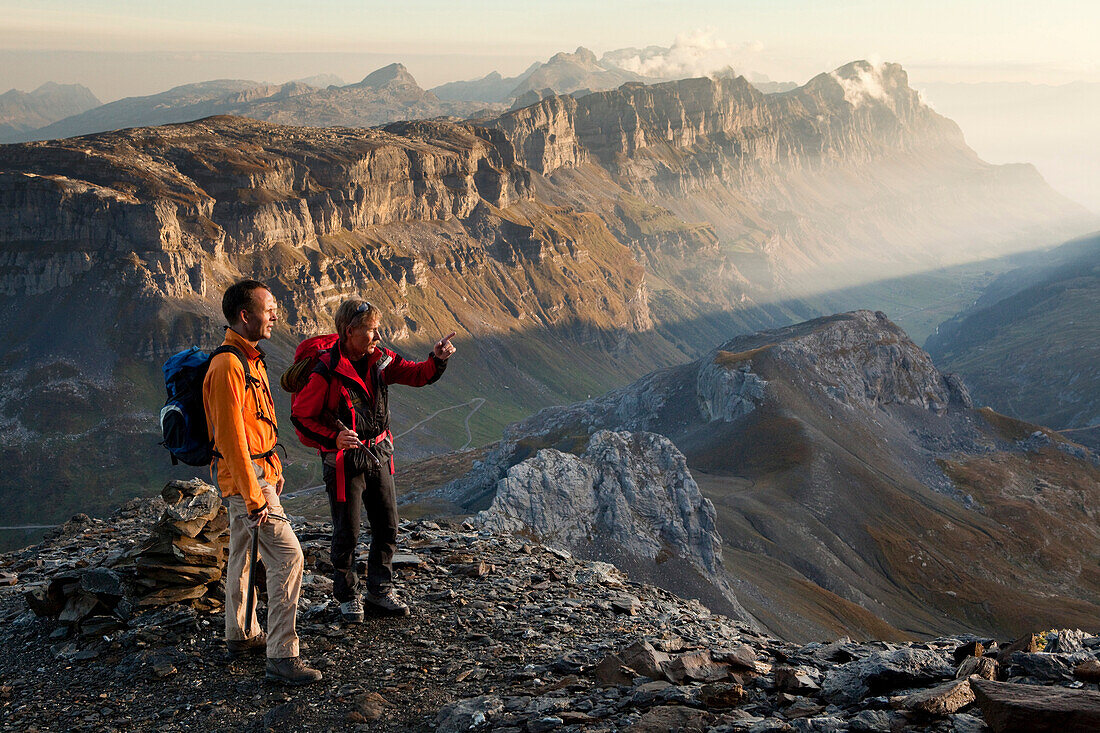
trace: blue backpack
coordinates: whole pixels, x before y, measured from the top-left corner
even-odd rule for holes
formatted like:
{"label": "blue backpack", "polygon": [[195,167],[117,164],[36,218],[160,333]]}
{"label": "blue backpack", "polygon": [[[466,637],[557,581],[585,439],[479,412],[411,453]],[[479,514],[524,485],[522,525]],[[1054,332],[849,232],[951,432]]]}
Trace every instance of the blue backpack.
{"label": "blue backpack", "polygon": [[163,369],[168,397],[160,413],[160,420],[163,437],[162,444],[170,451],[173,466],[181,462],[193,466],[205,466],[210,464],[215,456],[214,441],[208,438],[207,423],[203,399],[203,382],[213,356],[222,353],[232,353],[241,361],[247,380],[251,376],[247,359],[241,350],[233,346],[223,345],[208,354],[195,346],[171,356],[163,365]]}

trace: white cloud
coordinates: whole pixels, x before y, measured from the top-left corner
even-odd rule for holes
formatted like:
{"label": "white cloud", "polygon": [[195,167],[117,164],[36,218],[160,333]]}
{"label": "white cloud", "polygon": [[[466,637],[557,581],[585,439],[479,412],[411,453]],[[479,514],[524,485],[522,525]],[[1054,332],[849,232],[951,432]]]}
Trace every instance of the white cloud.
{"label": "white cloud", "polygon": [[891,100],[883,85],[883,64],[879,62],[865,65],[861,64],[856,68],[856,77],[842,77],[836,70],[830,74],[840,85],[844,92],[845,100],[854,107],[858,107],[870,100],[875,100],[889,104]]}
{"label": "white cloud", "polygon": [[671,47],[650,46],[644,49],[622,49],[609,52],[602,57],[601,62],[649,77],[673,79],[704,76],[724,67],[731,66],[740,67],[746,58],[763,50],[761,42],[751,42],[733,46],[716,37],[712,29],[697,29],[677,36]]}

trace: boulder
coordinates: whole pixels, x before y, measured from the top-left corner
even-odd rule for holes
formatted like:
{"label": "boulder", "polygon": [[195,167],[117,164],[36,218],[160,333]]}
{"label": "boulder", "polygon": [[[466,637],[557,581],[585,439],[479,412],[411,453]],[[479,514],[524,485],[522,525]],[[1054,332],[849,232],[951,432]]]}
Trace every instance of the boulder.
{"label": "boulder", "polygon": [[1075,678],[1084,682],[1091,683],[1100,684],[1100,660],[1095,658],[1091,658],[1078,663],[1074,669],[1073,674]]}
{"label": "boulder", "polygon": [[643,715],[632,725],[624,729],[630,733],[669,733],[669,731],[678,731],[682,733],[702,733],[708,729],[715,716],[705,711],[681,706],[659,706],[651,709]]}
{"label": "boulder", "polygon": [[790,667],[777,667],[774,671],[775,686],[778,690],[798,694],[811,694],[816,692],[821,688],[804,670]]}
{"label": "boulder", "polygon": [[956,674],[956,678],[963,679],[975,675],[982,678],[992,680],[996,679],[999,666],[996,660],[986,657],[970,657],[962,662]]}
{"label": "boulder", "polygon": [[1046,644],[1046,640],[1044,636],[1040,634],[1027,634],[1001,650],[999,657],[1001,659],[1015,652],[1020,651],[1028,653],[1034,653],[1044,651]]}
{"label": "boulder", "polygon": [[700,702],[708,708],[724,709],[736,707],[744,702],[747,696],[743,687],[735,683],[723,683],[719,682],[704,685],[700,688],[698,697]]}
{"label": "boulder", "polygon": [[931,688],[907,695],[897,700],[895,706],[901,709],[914,711],[937,716],[945,716],[956,712],[974,701],[974,694],[968,680],[964,678],[945,682]]}
{"label": "boulder", "polygon": [[495,695],[486,695],[462,700],[443,707],[436,716],[435,729],[438,733],[463,733],[470,730],[486,727],[492,717],[502,712],[504,708],[503,700]]}
{"label": "boulder", "polygon": [[736,669],[741,669],[756,672],[756,653],[754,649],[746,644],[741,644],[732,648],[723,650],[715,655],[715,657],[729,664]]}
{"label": "boulder", "polygon": [[1049,640],[1045,651],[1053,653],[1071,654],[1080,651],[1084,648],[1084,643],[1088,635],[1083,631],[1079,629],[1062,629],[1055,632]]}
{"label": "boulder", "polygon": [[1072,679],[1072,669],[1068,663],[1058,655],[1046,653],[1035,653],[1015,652],[1001,658],[1001,664],[1006,677],[1026,677],[1047,682],[1057,682]]}
{"label": "boulder", "polygon": [[639,640],[621,652],[620,656],[624,664],[640,674],[655,680],[665,678],[665,667],[671,660],[670,655],[656,650],[648,641]]}
{"label": "boulder", "polygon": [[953,653],[955,664],[959,664],[969,657],[979,657],[983,656],[986,647],[979,641],[976,640],[960,646],[955,649]]}
{"label": "boulder", "polygon": [[1090,691],[989,681],[971,678],[971,684],[979,707],[986,722],[995,733],[1094,733],[1100,730],[1100,693]]}
{"label": "boulder", "polygon": [[826,675],[822,690],[825,698],[839,705],[851,705],[866,697],[905,687],[923,686],[927,683],[954,676],[955,670],[948,657],[941,653],[928,649],[901,648],[896,650],[876,652],[863,659],[853,661],[830,670]]}
{"label": "boulder", "polygon": [[676,685],[689,680],[707,682],[720,680],[729,676],[729,668],[726,664],[714,661],[709,650],[702,650],[679,655],[662,666],[667,678]]}
{"label": "boulder", "polygon": [[593,674],[601,684],[609,686],[623,686],[631,683],[635,674],[634,670],[626,666],[621,657],[611,653],[592,669]]}

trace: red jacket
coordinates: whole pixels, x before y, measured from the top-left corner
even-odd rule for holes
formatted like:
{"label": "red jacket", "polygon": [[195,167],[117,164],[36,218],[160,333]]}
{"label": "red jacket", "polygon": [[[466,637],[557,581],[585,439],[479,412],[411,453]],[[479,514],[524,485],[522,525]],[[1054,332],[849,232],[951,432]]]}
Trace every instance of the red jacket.
{"label": "red jacket", "polygon": [[[337,343],[332,349],[321,353],[318,364],[304,387],[292,397],[292,419],[302,443],[323,452],[337,451],[335,439],[340,430],[335,423],[343,401],[355,421],[349,389],[358,386],[374,404],[379,396],[373,386],[370,374],[382,360],[389,359],[378,371],[383,385],[400,384],[417,387],[435,382],[446,368],[446,361],[437,359],[433,354],[423,362],[409,362],[392,351],[379,346],[360,363],[367,375],[361,375]],[[347,424],[348,428],[357,431],[357,425]],[[388,408],[382,404],[385,409],[388,423]]]}

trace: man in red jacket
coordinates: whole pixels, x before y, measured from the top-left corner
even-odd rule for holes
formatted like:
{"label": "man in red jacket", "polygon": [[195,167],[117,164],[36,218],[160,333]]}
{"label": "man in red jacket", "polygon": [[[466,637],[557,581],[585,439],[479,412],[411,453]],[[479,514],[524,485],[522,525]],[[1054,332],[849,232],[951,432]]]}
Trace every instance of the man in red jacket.
{"label": "man in red jacket", "polygon": [[[365,300],[353,299],[343,301],[334,318],[339,341],[330,349],[321,353],[305,387],[296,393],[292,401],[292,419],[304,443],[320,449],[333,524],[331,559],[334,569],[334,593],[346,621],[362,622],[365,604],[374,614],[408,616],[409,608],[393,591],[392,558],[396,549],[398,520],[393,474],[393,439],[389,429],[388,385],[401,384],[418,387],[433,383],[441,376],[455,348],[449,341],[453,334],[438,341],[426,361],[411,363],[379,344],[380,311]],[[361,597],[361,581],[356,571],[354,552],[358,537],[362,506],[366,510],[371,529],[371,543],[367,561],[366,597]]]}

